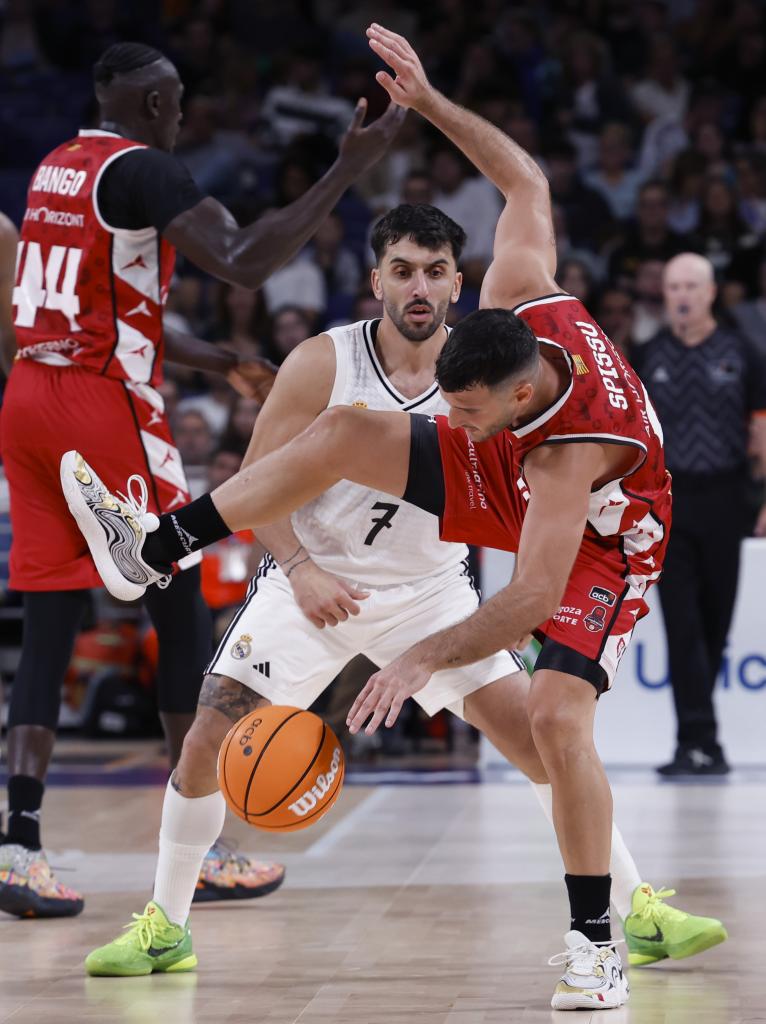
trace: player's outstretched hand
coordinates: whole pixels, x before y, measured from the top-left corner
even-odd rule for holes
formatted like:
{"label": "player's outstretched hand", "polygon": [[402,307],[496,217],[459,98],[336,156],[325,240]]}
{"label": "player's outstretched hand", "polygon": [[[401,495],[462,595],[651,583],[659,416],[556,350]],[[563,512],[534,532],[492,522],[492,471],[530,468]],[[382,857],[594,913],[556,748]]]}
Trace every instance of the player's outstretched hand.
{"label": "player's outstretched hand", "polygon": [[348,619],[350,615],[358,615],[361,609],[357,602],[367,599],[369,593],[357,588],[322,569],[309,558],[304,561],[297,563],[290,573],[289,579],[297,603],[303,614],[319,629],[329,626],[335,626]]}
{"label": "player's outstretched hand", "polygon": [[393,101],[402,107],[415,109],[420,112],[434,93],[419,58],[413,48],[405,38],[374,22],[367,30],[368,41],[371,48],[394,71],[394,77],[383,71],[376,73],[376,79],[380,85],[384,87]]}
{"label": "player's outstretched hand", "polygon": [[385,725],[390,728],[395,722],[405,701],[428,683],[431,673],[412,653],[407,652],[385,668],[371,676],[367,683],[357,697],[348,714],[346,722],[352,735],[360,731],[368,717],[372,716],[365,730],[366,735],[373,735],[385,718]]}
{"label": "player's outstretched hand", "polygon": [[235,368],[229,371],[227,378],[230,385],[243,397],[257,399],[262,405],[271,391],[278,369],[275,365],[268,360],[260,357],[254,357],[247,360],[240,361]]}
{"label": "player's outstretched hand", "polygon": [[383,114],[367,127],[363,126],[367,108],[366,98],[360,98],[358,102],[351,122],[339,145],[340,160],[351,168],[355,176],[361,175],[380,158],[398,133],[403,123],[406,113],[404,109],[392,102]]}

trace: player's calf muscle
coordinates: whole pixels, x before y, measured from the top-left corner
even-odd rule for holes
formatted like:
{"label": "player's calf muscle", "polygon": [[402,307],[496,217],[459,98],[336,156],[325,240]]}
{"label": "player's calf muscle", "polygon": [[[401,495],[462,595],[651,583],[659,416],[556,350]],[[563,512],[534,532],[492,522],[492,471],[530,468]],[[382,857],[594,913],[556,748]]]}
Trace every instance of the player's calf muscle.
{"label": "player's calf muscle", "polygon": [[216,675],[207,675],[203,682],[197,706],[211,708],[220,712],[232,722],[237,722],[244,716],[260,707],[268,705],[268,701],[238,681],[228,677]]}

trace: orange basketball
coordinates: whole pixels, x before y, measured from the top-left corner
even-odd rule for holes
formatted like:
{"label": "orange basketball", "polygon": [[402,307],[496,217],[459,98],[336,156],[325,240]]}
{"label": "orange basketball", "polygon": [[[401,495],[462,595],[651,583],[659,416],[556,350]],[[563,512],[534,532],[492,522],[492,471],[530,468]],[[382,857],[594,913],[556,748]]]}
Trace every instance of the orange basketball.
{"label": "orange basketball", "polygon": [[285,706],[269,706],[248,714],[233,726],[222,743],[218,759],[218,782],[227,803],[237,816],[252,825],[272,831],[292,831],[305,828],[317,821],[333,806],[340,792],[344,776],[344,754],[335,734],[317,715],[307,711]]}

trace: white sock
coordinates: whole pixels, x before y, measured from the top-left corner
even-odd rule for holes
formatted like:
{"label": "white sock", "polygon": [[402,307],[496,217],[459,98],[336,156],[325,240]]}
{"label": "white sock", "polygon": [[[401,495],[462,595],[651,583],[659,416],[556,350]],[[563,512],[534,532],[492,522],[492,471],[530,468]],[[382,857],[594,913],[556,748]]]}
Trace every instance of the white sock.
{"label": "white sock", "polygon": [[180,794],[169,781],[165,795],[159,841],[159,855],[156,873],[153,900],[158,903],[171,922],[183,926],[188,918],[203,859],[220,834],[224,824],[226,805],[223,796],[219,791],[203,797],[188,798]]}
{"label": "white sock", "polygon": [[[613,820],[612,829],[610,872],[612,878],[611,893],[612,902],[623,921],[632,911],[632,894],[642,880],[634,860],[617,826]],[[531,784],[547,818],[553,825],[552,798],[552,788],[550,784],[537,784],[532,782]]]}

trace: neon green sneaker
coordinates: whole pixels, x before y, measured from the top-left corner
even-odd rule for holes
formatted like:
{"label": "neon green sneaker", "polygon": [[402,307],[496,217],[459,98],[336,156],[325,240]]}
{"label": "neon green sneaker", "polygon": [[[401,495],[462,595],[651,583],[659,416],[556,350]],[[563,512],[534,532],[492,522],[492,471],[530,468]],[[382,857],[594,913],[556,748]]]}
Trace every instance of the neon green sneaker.
{"label": "neon green sneaker", "polygon": [[675,895],[675,889],[661,889],[655,892],[650,885],[643,883],[632,893],[632,911],[624,922],[624,931],[629,953],[629,964],[636,966],[647,965],[669,957],[675,959],[690,957],[725,941],[729,937],[722,923],[715,919],[691,915],[665,903],[665,899]]}
{"label": "neon green sneaker", "polygon": [[97,948],[89,954],[85,961],[86,972],[93,976],[142,976],[157,972],[181,972],[193,970],[197,965],[197,959],[192,950],[191,933],[188,924],[184,927],[171,923],[160,906],[151,900],[142,914],[133,914],[133,922],[125,926],[126,933],[107,945]]}

